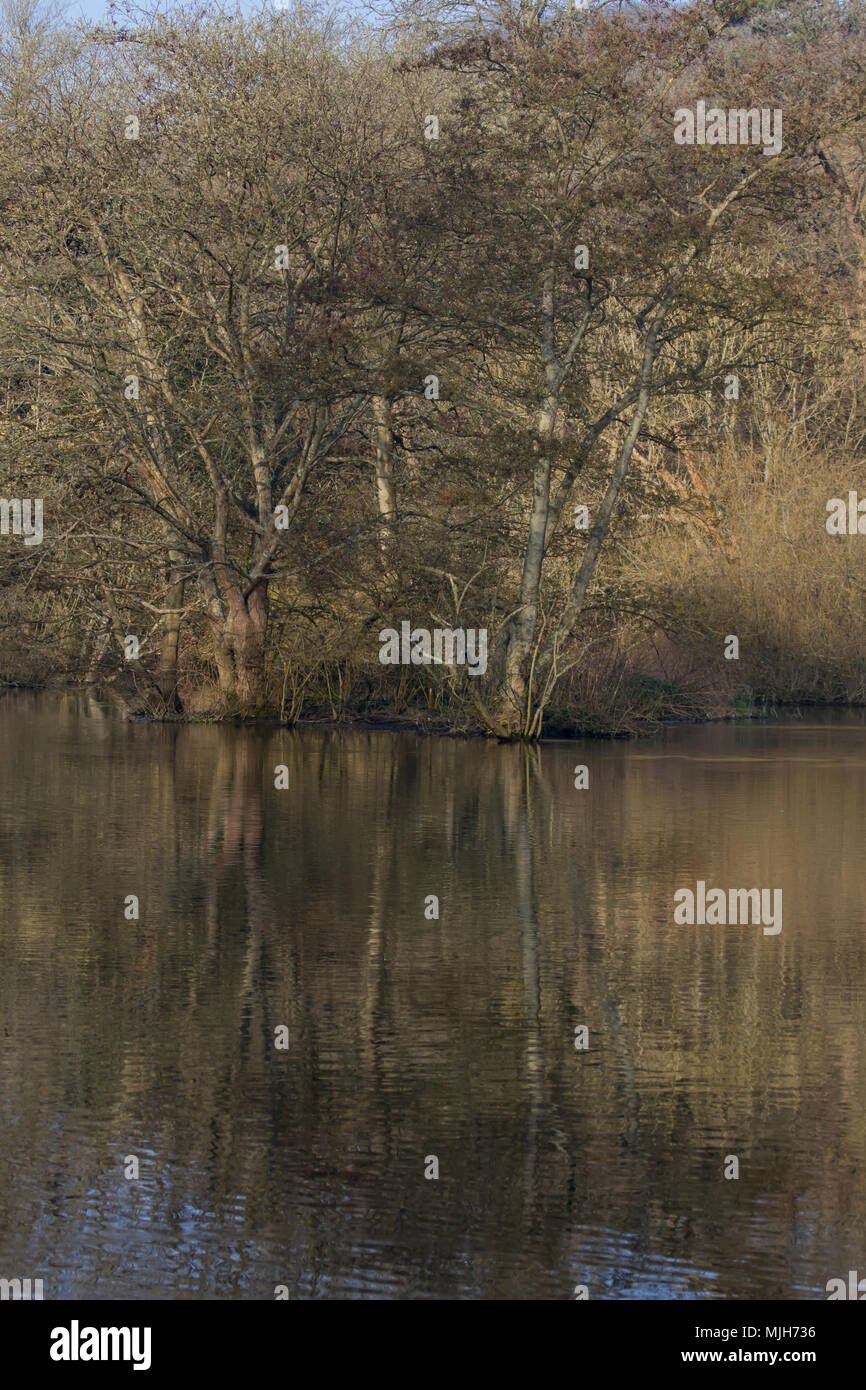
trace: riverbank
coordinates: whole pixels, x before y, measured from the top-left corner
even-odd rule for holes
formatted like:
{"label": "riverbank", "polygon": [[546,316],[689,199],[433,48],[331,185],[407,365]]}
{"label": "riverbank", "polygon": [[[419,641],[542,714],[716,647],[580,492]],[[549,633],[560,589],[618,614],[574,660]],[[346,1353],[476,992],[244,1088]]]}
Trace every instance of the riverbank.
{"label": "riverbank", "polygon": [[[711,506],[711,524],[697,525],[689,511],[674,508],[660,526],[627,508],[579,636],[561,659],[566,669],[546,706],[543,737],[633,736],[662,724],[753,717],[775,708],[861,708],[866,702],[866,591],[859,534],[833,536],[826,531],[826,499],[854,481],[866,495],[864,465],[849,455],[818,457],[799,448],[739,452],[728,446],[700,456],[700,471]],[[309,726],[411,728],[430,733],[472,735],[486,732],[473,696],[477,690],[488,708],[494,704],[493,661],[497,627],[487,637],[492,667],[481,677],[434,665],[385,667],[379,663],[379,631],[402,621],[414,606],[376,607],[362,593],[318,619],[302,593],[287,594],[274,582],[262,695],[256,712],[260,721]],[[69,624],[63,604],[36,630],[28,606],[12,607],[0,637],[0,665],[7,688],[34,689],[93,684],[134,714],[199,722],[233,721],[237,714],[221,693],[214,648],[203,613],[193,605],[180,631],[175,683],[182,711],[171,710],[159,691],[159,648],[143,640],[139,662],[126,662],[122,641],[104,642],[93,629]],[[414,603],[418,623],[433,621],[421,600]],[[553,563],[559,583],[568,582],[563,556]],[[413,584],[413,570],[407,559],[402,583]],[[135,632],[139,620],[130,616],[125,630]]]}
{"label": "riverbank", "polygon": [[[482,726],[459,716],[434,715],[419,709],[343,709],[311,708],[290,721],[275,710],[247,716],[213,707],[168,712],[142,708],[115,686],[83,685],[74,681],[56,681],[40,684],[0,683],[0,693],[76,693],[89,698],[96,704],[113,706],[122,718],[144,724],[205,725],[270,729],[290,728],[295,729],[411,733],[441,737],[475,739],[491,737]],[[649,737],[666,727],[681,725],[704,725],[751,722],[771,722],[805,718],[814,713],[855,716],[866,708],[863,702],[829,701],[782,701],[756,697],[749,693],[739,695],[727,709],[694,709],[690,712],[646,714],[606,724],[581,717],[578,711],[571,720],[563,713],[544,727],[540,742],[580,739],[636,739]]]}

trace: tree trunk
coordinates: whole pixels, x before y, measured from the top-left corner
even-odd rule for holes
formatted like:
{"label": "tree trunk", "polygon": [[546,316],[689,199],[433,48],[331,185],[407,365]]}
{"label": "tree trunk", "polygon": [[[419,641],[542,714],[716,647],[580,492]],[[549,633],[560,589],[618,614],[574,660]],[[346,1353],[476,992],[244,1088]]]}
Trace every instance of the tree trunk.
{"label": "tree trunk", "polygon": [[503,679],[496,703],[496,713],[503,735],[518,736],[526,731],[529,714],[527,707],[530,682],[528,666],[535,639],[540,592],[551,500],[552,449],[559,406],[559,395],[565,369],[557,360],[554,337],[554,292],[556,276],[555,264],[551,264],[545,272],[541,298],[541,349],[543,362],[544,393],[537,419],[535,447],[537,458],[533,476],[533,498],[521,581],[519,609],[511,621],[506,638]]}
{"label": "tree trunk", "polygon": [[520,590],[520,609],[513,619],[506,643],[504,670],[502,685],[496,705],[498,718],[504,734],[517,737],[526,730],[529,681],[528,665],[535,638],[550,502],[551,460],[549,448],[555,426],[558,403],[556,394],[552,392],[546,396],[539,416],[537,446],[540,452],[533,479],[533,499]]}
{"label": "tree trunk", "polygon": [[395,542],[394,524],[397,511],[397,499],[394,469],[394,425],[391,404],[385,395],[377,395],[372,398],[373,411],[375,420],[376,456],[375,464],[378,514],[380,520],[379,543],[386,584],[395,592],[399,585],[399,576],[392,562],[394,556]]}
{"label": "tree trunk", "polygon": [[178,567],[179,555],[173,550],[170,554],[172,563],[167,590],[167,611],[163,616],[162,638],[156,680],[167,705],[176,712],[180,712],[182,706],[178,693],[178,661],[179,639],[185,588],[185,581]]}
{"label": "tree trunk", "polygon": [[[646,351],[638,400],[625,438],[620,448],[613,472],[592,528],[580,567],[574,581],[558,627],[558,636],[562,641],[571,635],[584,606],[588,590],[594,576],[600,553],[606,540],[617,502],[649,404],[650,392],[650,375],[655,355],[655,342],[653,337]],[[551,636],[541,664],[545,669],[552,655],[553,640]]]}
{"label": "tree trunk", "polygon": [[97,683],[99,679],[99,667],[110,642],[111,628],[109,621],[105,619],[94,641],[85,681],[87,685],[92,685]]}
{"label": "tree trunk", "polygon": [[214,655],[217,668],[218,688],[222,705],[227,709],[233,705],[236,695],[236,685],[234,663],[231,649],[226,637],[225,626],[221,620],[217,621],[212,620],[214,639]]}
{"label": "tree trunk", "polygon": [[246,715],[257,714],[263,705],[265,693],[265,648],[267,632],[268,610],[267,584],[262,581],[246,599],[235,589],[228,596],[224,635],[224,644],[231,656],[231,691],[223,691],[224,674],[220,667],[221,691],[229,696],[228,702],[235,713]]}
{"label": "tree trunk", "polygon": [[380,540],[381,549],[386,555],[390,547],[391,526],[396,516],[397,505],[393,461],[393,422],[390,404],[385,396],[377,395],[372,398],[374,416],[376,423],[376,480],[378,513],[381,520],[387,524],[382,530]]}

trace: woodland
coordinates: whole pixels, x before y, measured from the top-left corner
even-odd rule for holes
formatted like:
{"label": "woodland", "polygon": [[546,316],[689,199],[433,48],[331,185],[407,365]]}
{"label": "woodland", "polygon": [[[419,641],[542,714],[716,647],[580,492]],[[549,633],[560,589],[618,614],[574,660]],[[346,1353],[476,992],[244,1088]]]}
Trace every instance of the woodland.
{"label": "woodland", "polygon": [[[866,497],[866,10],[857,0],[588,3],[381,4],[365,12],[265,5],[255,16],[196,7],[119,14],[104,26],[48,18],[29,0],[5,0],[0,45],[0,646],[0,686],[82,685],[152,719],[360,720],[518,739],[573,732],[623,733],[677,719],[754,715],[787,705],[866,703],[864,535],[839,521]],[[484,672],[450,661],[382,663],[380,633],[416,629],[486,632]],[[774,113],[776,145],[709,137],[709,109],[734,114],[719,130],[746,134],[748,113]],[[42,538],[30,545],[15,518],[41,501]]]}

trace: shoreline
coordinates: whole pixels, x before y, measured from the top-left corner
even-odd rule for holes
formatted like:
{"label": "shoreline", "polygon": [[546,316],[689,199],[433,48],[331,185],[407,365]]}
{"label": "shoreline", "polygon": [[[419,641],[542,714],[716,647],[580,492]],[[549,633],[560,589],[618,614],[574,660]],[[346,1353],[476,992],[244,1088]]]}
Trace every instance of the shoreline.
{"label": "shoreline", "polygon": [[383,711],[348,712],[340,716],[312,713],[289,722],[275,714],[243,715],[213,710],[159,714],[143,710],[124,709],[122,700],[91,684],[25,684],[0,681],[0,697],[7,694],[52,695],[64,694],[93,695],[97,703],[116,710],[120,722],[160,725],[200,725],[293,730],[310,729],[414,734],[434,737],[480,740],[496,743],[530,743],[572,742],[589,739],[626,741],[650,738],[663,729],[676,726],[722,724],[760,724],[795,721],[806,711],[853,713],[866,710],[866,704],[847,701],[782,701],[756,698],[749,709],[733,709],[730,713],[638,719],[625,727],[582,727],[577,722],[572,729],[556,726],[534,738],[496,736],[477,726],[464,726],[456,719],[428,717],[408,712],[402,715]]}

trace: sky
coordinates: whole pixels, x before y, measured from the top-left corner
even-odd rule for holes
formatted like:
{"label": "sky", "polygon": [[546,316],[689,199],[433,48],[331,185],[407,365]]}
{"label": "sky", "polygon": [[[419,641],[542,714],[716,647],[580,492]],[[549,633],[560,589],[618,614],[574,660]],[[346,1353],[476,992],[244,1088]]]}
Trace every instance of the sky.
{"label": "sky", "polygon": [[[109,22],[110,18],[108,0],[67,0],[65,11],[67,20],[71,22],[80,17],[95,22]],[[269,0],[227,0],[227,8],[233,9],[237,6],[246,14],[252,13],[260,9]],[[167,10],[171,8],[170,0],[162,0],[163,7]],[[122,16],[118,12],[118,23],[122,23]],[[274,3],[274,8],[280,7]]]}

